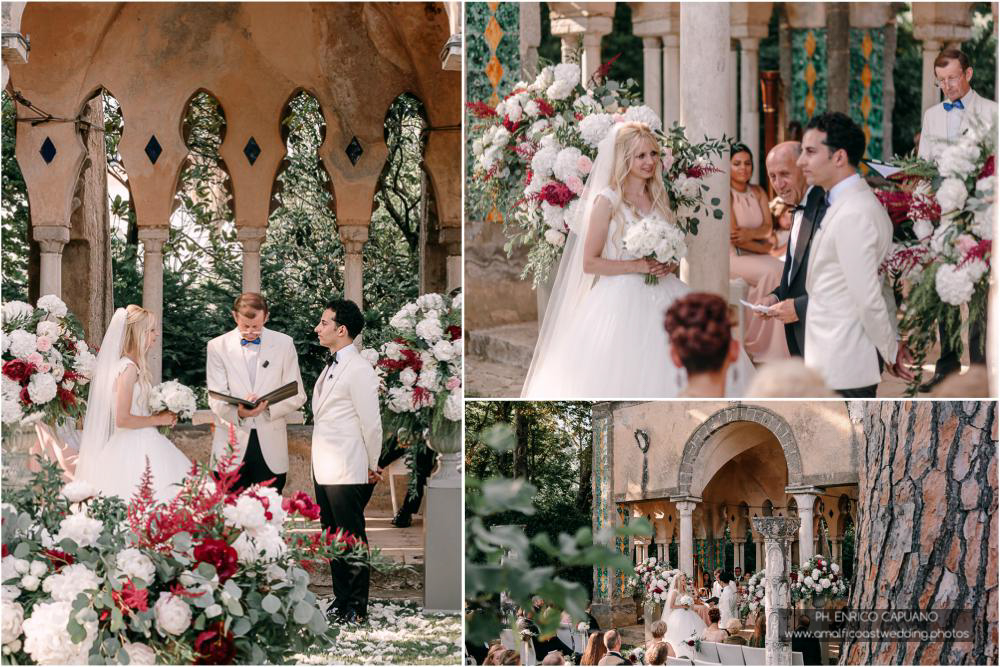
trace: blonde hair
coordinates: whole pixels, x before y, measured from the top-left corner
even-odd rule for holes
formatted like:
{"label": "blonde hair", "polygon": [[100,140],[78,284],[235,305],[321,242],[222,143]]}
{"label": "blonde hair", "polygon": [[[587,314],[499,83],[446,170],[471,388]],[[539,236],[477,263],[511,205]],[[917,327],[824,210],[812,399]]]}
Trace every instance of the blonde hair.
{"label": "blonde hair", "polygon": [[138,372],[138,382],[140,386],[140,393],[144,401],[151,387],[151,375],[146,355],[148,342],[148,333],[151,326],[156,322],[155,314],[137,305],[131,304],[126,307],[126,324],[122,347],[122,356],[132,356],[137,360]]}
{"label": "blonde hair", "polygon": [[[619,202],[632,206],[624,200],[624,182],[631,169],[636,149],[642,139],[650,140],[658,152],[660,148],[659,141],[648,125],[638,122],[626,122],[618,129],[615,139],[615,157],[614,170],[611,187],[619,196]],[[670,220],[669,200],[663,181],[661,160],[656,159],[653,176],[646,181],[645,187],[652,203],[652,210],[658,212],[666,219]],[[638,213],[633,206],[633,213]]]}

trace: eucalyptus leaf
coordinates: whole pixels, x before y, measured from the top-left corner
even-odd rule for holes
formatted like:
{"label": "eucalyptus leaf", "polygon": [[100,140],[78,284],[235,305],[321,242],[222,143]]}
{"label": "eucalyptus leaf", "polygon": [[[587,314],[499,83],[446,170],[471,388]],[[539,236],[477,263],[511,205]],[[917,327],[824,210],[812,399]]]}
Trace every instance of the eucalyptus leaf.
{"label": "eucalyptus leaf", "polygon": [[282,607],[281,601],[275,596],[271,594],[267,594],[261,601],[261,608],[265,611],[271,614],[277,613]]}

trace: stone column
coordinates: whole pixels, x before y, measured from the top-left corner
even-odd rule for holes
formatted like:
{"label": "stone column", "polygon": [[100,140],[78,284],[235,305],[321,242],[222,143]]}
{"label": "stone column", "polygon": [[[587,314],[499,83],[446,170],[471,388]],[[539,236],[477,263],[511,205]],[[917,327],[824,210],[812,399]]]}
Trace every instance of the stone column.
{"label": "stone column", "polygon": [[261,292],[261,274],[260,247],[266,236],[266,227],[242,227],[237,230],[237,238],[241,242],[243,250],[243,260],[242,291],[247,292]]}
{"label": "stone column", "polygon": [[759,48],[759,38],[748,37],[739,39],[741,49],[740,58],[741,71],[740,88],[741,109],[740,120],[740,136],[741,142],[747,145],[751,150],[754,157],[754,170],[751,182],[757,184],[761,182],[760,174],[762,161],[759,138],[760,131],[759,96],[760,89],[758,68]]}
{"label": "stone column", "polygon": [[667,129],[680,120],[680,67],[679,34],[668,34],[662,36],[663,46],[663,125]]}
{"label": "stone column", "polygon": [[551,30],[552,35],[561,37],[562,43],[562,51],[561,58],[563,62],[570,62],[574,51],[580,47],[581,80],[584,86],[601,63],[601,36],[611,33],[614,3],[549,3]]}
{"label": "stone column", "polygon": [[521,62],[521,80],[530,81],[534,80],[538,72],[538,48],[541,38],[540,9],[539,3],[522,3],[518,5],[519,11],[519,47]]}
{"label": "stone column", "polygon": [[459,226],[453,227],[442,227],[439,232],[439,243],[444,245],[447,253],[446,266],[446,293],[462,286],[462,231]]}
{"label": "stone column", "polygon": [[922,89],[921,103],[923,111],[938,103],[941,98],[940,88],[936,85],[936,79],[933,66],[934,61],[942,49],[942,43],[936,40],[926,39],[922,41],[922,77],[921,81]]}
{"label": "stone column", "polygon": [[814,534],[814,507],[816,498],[821,492],[817,490],[801,491],[793,493],[798,508],[799,526],[798,538],[799,544],[799,555],[800,563],[806,563],[814,554],[815,539]]}
{"label": "stone column", "polygon": [[727,118],[728,124],[727,135],[733,138],[738,138],[740,129],[740,99],[739,95],[740,89],[739,78],[739,52],[735,47],[734,42],[730,39],[730,47],[728,51],[729,60],[727,65],[728,71],[729,85],[731,104]]}
{"label": "stone column", "polygon": [[663,118],[661,83],[661,40],[657,37],[643,37],[643,93],[644,103],[655,111],[659,117]]}
{"label": "stone column", "polygon": [[157,338],[150,351],[148,357],[152,384],[158,384],[162,378],[162,341],[163,311],[163,260],[162,249],[169,236],[169,227],[146,227],[140,226],[138,232],[139,239],[143,245],[143,307],[155,314],[161,333]]}
{"label": "stone column", "polygon": [[672,499],[677,509],[680,519],[680,540],[677,567],[681,570],[690,578],[694,576],[694,546],[692,514],[701,499],[687,496]]}
{"label": "stone column", "polygon": [[790,540],[795,536],[798,525],[794,519],[782,517],[754,517],[752,521],[755,529],[762,534],[765,544],[765,607],[766,631],[765,648],[766,652],[765,665],[792,665],[791,643],[787,632],[793,628],[792,621],[789,575],[790,567]]}
{"label": "stone column", "polygon": [[744,569],[744,552],[745,540],[733,540],[734,550],[734,568],[737,567]]}
{"label": "stone column", "polygon": [[755,560],[755,566],[756,570],[762,569],[763,563],[763,544],[762,540],[759,536],[754,538]]}
{"label": "stone column", "polygon": [[831,559],[835,562],[839,564],[841,560],[842,540],[837,538],[831,538]]}
{"label": "stone column", "polygon": [[580,40],[581,36],[578,34],[563,35],[560,42],[561,50],[561,62],[565,63],[569,62],[573,62],[580,47]]}
{"label": "stone column", "polygon": [[363,310],[363,273],[362,250],[369,237],[369,230],[367,224],[350,223],[341,223],[340,228],[340,236],[345,248],[344,291],[346,298],[355,302]]}
{"label": "stone column", "polygon": [[[718,138],[725,132],[732,103],[728,74],[728,54],[730,43],[730,4],[686,2],[680,6],[681,42],[685,47],[680,52],[680,123],[685,126],[688,138],[696,141],[706,136]],[[716,220],[704,211],[698,235],[690,239],[688,257],[681,263],[681,278],[695,291],[713,292],[729,300],[729,263],[717,261],[728,256],[730,203],[729,182],[730,165],[728,155],[715,160],[720,172],[704,179],[710,190],[704,194],[706,202],[718,197],[723,214],[722,220]]]}
{"label": "stone column", "polygon": [[62,225],[36,225],[32,227],[32,238],[40,245],[39,297],[51,294],[62,298],[62,257],[63,251],[70,238],[70,228]]}
{"label": "stone column", "polygon": [[601,64],[601,41],[603,36],[607,32],[588,32],[583,34],[582,39],[581,70],[582,82],[585,86],[588,81]]}

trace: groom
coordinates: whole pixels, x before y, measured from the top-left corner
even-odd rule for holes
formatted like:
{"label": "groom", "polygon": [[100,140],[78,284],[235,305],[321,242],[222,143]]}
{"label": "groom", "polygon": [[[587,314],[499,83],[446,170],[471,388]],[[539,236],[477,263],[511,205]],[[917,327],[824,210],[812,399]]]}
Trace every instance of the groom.
{"label": "groom", "polygon": [[235,432],[234,454],[242,466],[234,489],[244,489],[253,484],[275,479],[273,486],[280,494],[284,487],[289,466],[285,417],[302,407],[306,399],[293,340],[290,336],[265,328],[269,315],[266,299],[258,293],[247,292],[240,295],[233,304],[232,313],[236,328],[210,341],[207,347],[207,386],[210,390],[251,401],[293,381],[299,386],[297,394],[272,406],[264,402],[251,409],[210,398],[208,402],[214,418],[213,459],[217,461],[227,456],[231,430]]}
{"label": "groom", "polygon": [[723,627],[727,621],[734,618],[739,619],[739,596],[735,582],[727,570],[719,575],[719,579],[723,586],[718,605],[720,612],[720,616],[719,627]]}
{"label": "groom", "polygon": [[870,188],[857,171],[866,146],[865,134],[847,115],[837,112],[828,112],[814,117],[809,123],[802,141],[803,151],[797,162],[810,185],[819,186],[827,193],[827,211],[815,221],[806,276],[806,288],[809,298],[805,332],[804,363],[821,373],[828,386],[847,398],[874,398],[884,364],[890,363],[890,373],[907,380],[912,378],[905,366],[909,358],[905,347],[896,338],[894,297],[879,273],[879,267],[889,252],[892,239],[892,225],[886,212]]}
{"label": "groom", "polygon": [[[382,446],[382,429],[378,398],[379,380],[372,366],[359,353],[354,341],[364,328],[364,318],[357,304],[350,300],[334,299],[328,303],[315,330],[321,345],[329,349],[328,362],[317,380],[312,399],[314,426],[312,441],[312,464],[316,499],[320,507],[322,527],[332,532],[342,530],[367,544],[364,510],[381,475],[378,462]],[[330,564],[335,600],[329,614],[342,622],[363,622],[367,615],[370,569],[368,565],[349,565],[333,559]]]}

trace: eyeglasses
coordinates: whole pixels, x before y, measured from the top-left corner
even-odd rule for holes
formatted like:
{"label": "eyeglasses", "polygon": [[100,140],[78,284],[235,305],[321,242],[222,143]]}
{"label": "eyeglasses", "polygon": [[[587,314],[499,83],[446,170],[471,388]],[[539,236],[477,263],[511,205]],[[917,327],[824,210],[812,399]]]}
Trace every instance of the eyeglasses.
{"label": "eyeglasses", "polygon": [[964,76],[951,76],[944,79],[936,79],[934,84],[941,88],[950,87],[955,85],[961,81],[964,80]]}

